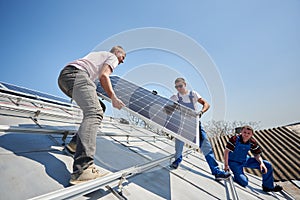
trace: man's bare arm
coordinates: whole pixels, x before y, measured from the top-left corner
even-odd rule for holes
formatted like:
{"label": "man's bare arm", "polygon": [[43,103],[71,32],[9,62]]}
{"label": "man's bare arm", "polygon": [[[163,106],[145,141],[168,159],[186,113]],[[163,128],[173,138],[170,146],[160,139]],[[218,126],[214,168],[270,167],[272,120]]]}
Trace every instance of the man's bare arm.
{"label": "man's bare arm", "polygon": [[230,170],[228,162],[229,153],[229,149],[225,149],[224,152],[224,169],[225,171],[229,171]]}
{"label": "man's bare arm", "polygon": [[260,155],[260,154],[256,155],[255,154],[255,159],[259,162],[260,166],[260,171],[265,174],[266,172],[267,174],[267,169],[263,162],[263,160],[261,156]]}
{"label": "man's bare arm", "polygon": [[204,99],[203,98],[199,98],[198,101],[201,105],[202,103],[202,108],[199,114],[200,119],[202,115],[202,114],[206,112],[210,107],[209,103]]}
{"label": "man's bare arm", "polygon": [[99,76],[99,78],[101,85],[109,97],[110,99],[111,97],[113,107],[120,109],[124,106],[125,106],[123,102],[119,99],[116,96],[113,90],[111,82],[109,76],[112,72],[112,71],[111,67],[108,64],[104,64],[104,65],[101,70]]}

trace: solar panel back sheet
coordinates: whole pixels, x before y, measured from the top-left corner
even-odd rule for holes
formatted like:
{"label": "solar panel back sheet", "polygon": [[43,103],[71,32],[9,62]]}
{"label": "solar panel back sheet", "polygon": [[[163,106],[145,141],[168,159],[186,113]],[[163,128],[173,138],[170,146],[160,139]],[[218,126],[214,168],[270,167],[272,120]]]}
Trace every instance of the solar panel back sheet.
{"label": "solar panel back sheet", "polygon": [[[197,113],[193,110],[185,106],[179,104],[167,98],[161,96],[124,79],[120,77],[116,76],[111,76],[110,79],[114,90],[117,97],[123,101],[126,106],[125,109],[134,115],[142,119],[151,124],[159,127],[170,134],[178,139],[183,141],[187,143],[196,148],[200,147],[199,146],[199,117]],[[106,93],[101,86],[101,85],[98,81],[97,88],[98,95],[107,100],[110,101]]]}

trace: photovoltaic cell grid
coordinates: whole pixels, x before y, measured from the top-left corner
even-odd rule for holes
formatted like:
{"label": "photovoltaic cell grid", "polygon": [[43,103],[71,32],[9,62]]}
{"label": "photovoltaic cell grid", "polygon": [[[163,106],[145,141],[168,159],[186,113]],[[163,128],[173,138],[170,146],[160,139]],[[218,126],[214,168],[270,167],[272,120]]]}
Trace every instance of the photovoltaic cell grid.
{"label": "photovoltaic cell grid", "polygon": [[24,95],[28,95],[33,98],[40,99],[42,98],[47,101],[52,100],[56,101],[70,104],[70,101],[65,99],[48,94],[40,92],[25,88],[21,87],[6,83],[2,82],[0,82],[0,89],[3,90],[14,92],[16,92]]}
{"label": "photovoltaic cell grid", "polygon": [[[110,79],[114,90],[118,98],[122,100],[126,106],[126,108],[130,110],[139,117],[141,116],[167,129],[173,133],[172,135],[179,139],[184,140],[184,141],[198,146],[199,142],[199,136],[198,132],[199,128],[199,118],[196,112],[193,110],[169,99],[153,93],[150,91],[138,86],[135,84],[128,81],[117,76],[111,76]],[[97,91],[101,97],[108,98],[108,97],[98,81],[97,86]]]}

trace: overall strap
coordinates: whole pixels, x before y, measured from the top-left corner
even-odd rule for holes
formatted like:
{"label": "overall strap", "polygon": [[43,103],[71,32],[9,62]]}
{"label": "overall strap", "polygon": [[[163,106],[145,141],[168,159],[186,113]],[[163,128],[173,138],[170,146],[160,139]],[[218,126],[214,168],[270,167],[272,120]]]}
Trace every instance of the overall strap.
{"label": "overall strap", "polygon": [[180,93],[177,93],[178,99],[178,103],[190,108],[194,110],[195,110],[195,106],[193,100],[193,96],[191,92],[190,92],[189,96],[190,102],[185,103],[184,101],[183,103],[183,98],[178,94]]}
{"label": "overall strap", "polygon": [[182,103],[183,102],[183,98],[178,94],[180,93],[177,93],[178,101],[178,103]]}
{"label": "overall strap", "polygon": [[193,99],[194,97],[192,93],[192,91],[190,91],[189,98],[190,98],[190,102],[193,103]]}

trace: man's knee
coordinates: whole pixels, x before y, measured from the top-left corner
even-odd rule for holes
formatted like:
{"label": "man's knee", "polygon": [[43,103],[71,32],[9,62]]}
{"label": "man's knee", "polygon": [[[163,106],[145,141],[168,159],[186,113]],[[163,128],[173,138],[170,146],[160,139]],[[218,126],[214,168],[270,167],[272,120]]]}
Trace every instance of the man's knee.
{"label": "man's knee", "polygon": [[101,104],[103,104],[99,99],[99,104],[96,109],[94,112],[94,110],[92,111],[95,118],[96,118],[99,123],[101,123],[102,120],[104,115],[103,105]]}
{"label": "man's knee", "polygon": [[240,185],[244,187],[246,187],[248,184],[248,178],[243,174],[238,174],[240,175],[235,175],[234,178],[235,181]]}
{"label": "man's knee", "polygon": [[103,110],[100,108],[95,109],[95,108],[92,110],[90,110],[82,114],[84,114],[84,117],[87,121],[87,119],[92,120],[93,120],[93,123],[100,124],[103,118]]}

